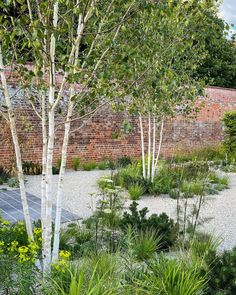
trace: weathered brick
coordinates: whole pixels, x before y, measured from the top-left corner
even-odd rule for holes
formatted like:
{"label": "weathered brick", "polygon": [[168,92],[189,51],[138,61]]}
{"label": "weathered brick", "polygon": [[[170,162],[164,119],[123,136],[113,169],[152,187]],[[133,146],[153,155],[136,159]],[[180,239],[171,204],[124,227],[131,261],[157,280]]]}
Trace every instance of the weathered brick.
{"label": "weathered brick", "polygon": [[[133,127],[132,133],[128,134],[122,133],[122,121],[127,120],[127,114],[123,113],[115,113],[111,111],[104,110],[97,114],[90,121],[82,120],[74,121],[72,125],[72,130],[84,124],[83,128],[71,134],[68,149],[68,166],[71,166],[71,161],[74,156],[78,156],[82,162],[93,161],[99,162],[105,158],[111,158],[115,159],[124,155],[129,155],[136,159],[141,155],[140,146],[140,134],[138,120],[135,116],[128,117]],[[204,102],[204,105],[194,119],[178,117],[172,119],[165,123],[162,153],[165,156],[169,156],[174,152],[181,150],[186,151],[209,145],[216,145],[222,140],[223,136],[221,119],[223,114],[229,110],[236,110],[236,90],[216,87],[208,87],[206,91],[208,98],[200,98],[197,104]],[[27,109],[17,109],[17,125],[23,160],[40,162],[42,149],[41,124],[39,119],[32,110]],[[0,121],[0,166],[5,166],[10,167],[14,161],[14,154],[9,127],[2,118]],[[59,128],[56,133],[54,160],[55,162],[60,157],[63,135],[63,128]],[[114,133],[118,133],[118,139],[113,138]],[[27,116],[27,123],[22,119]],[[147,126],[147,120],[143,123]]]}

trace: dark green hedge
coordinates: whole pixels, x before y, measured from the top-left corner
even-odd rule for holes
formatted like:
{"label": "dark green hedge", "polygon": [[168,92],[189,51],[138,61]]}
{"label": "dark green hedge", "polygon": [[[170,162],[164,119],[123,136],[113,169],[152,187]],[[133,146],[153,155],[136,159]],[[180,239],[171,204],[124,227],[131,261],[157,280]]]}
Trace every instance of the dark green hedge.
{"label": "dark green hedge", "polygon": [[224,145],[226,152],[230,153],[231,154],[236,154],[236,111],[230,111],[225,113],[222,120],[224,124],[224,136],[225,134],[224,141]]}

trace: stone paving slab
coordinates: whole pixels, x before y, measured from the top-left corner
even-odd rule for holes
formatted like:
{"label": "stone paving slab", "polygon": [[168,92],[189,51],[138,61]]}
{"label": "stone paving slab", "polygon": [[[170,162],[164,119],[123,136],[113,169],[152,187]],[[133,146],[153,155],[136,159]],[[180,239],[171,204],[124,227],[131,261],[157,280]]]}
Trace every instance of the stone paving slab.
{"label": "stone paving slab", "polygon": [[[0,211],[2,216],[4,220],[8,220],[13,223],[24,219],[23,211],[22,206],[20,195],[20,190],[0,190]],[[41,199],[27,192],[27,201],[28,199],[29,210],[32,221],[36,221],[40,219],[41,207]],[[73,213],[63,209],[62,212],[62,222],[69,222],[80,219],[77,215]],[[52,217],[55,221],[56,210],[55,205],[53,205],[52,212]]]}

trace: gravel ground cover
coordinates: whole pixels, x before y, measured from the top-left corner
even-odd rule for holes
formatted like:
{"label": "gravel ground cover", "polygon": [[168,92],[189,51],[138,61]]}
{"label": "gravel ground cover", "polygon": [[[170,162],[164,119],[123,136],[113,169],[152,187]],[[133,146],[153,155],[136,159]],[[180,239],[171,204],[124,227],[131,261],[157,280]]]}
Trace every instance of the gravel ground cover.
{"label": "gravel ground cover", "polygon": [[[223,191],[218,194],[205,197],[205,203],[200,214],[202,218],[206,218],[209,220],[203,224],[203,230],[214,234],[222,239],[221,250],[226,249],[230,249],[236,246],[236,173],[228,173],[230,188]],[[95,208],[96,202],[96,198],[90,194],[98,192],[97,181],[101,176],[109,175],[109,171],[92,170],[94,171],[68,171],[65,177],[65,196],[63,204],[63,208],[72,212],[83,218],[86,218],[90,216]],[[176,216],[176,200],[170,198],[166,196],[154,197],[147,196],[138,201],[140,209],[147,206],[151,213],[158,213],[166,212],[170,217],[175,218]],[[28,176],[27,191],[32,194],[40,197],[40,176]],[[58,176],[54,175],[54,202],[56,195],[55,197]],[[189,199],[189,204],[196,202],[197,198]],[[131,201],[126,201],[127,208],[130,202]]]}

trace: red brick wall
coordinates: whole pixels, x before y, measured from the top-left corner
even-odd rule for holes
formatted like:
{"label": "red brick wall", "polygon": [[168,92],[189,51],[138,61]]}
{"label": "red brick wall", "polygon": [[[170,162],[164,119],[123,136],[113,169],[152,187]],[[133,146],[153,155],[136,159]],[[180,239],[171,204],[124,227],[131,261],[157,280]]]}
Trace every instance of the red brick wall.
{"label": "red brick wall", "polygon": [[[116,113],[104,110],[85,123],[84,127],[77,131],[71,134],[70,139],[68,153],[68,166],[70,166],[72,156],[78,156],[81,160],[81,162],[92,161],[98,162],[105,158],[111,158],[115,159],[123,155],[128,155],[134,158],[140,157],[140,135],[137,117],[128,117],[122,113]],[[225,111],[235,109],[236,111],[236,90],[214,87],[210,87],[206,90],[208,97],[200,100],[205,102],[204,106],[197,115],[196,119],[189,119],[177,118],[165,123],[162,155],[169,155],[179,150],[189,150],[209,145],[217,145],[223,138],[221,118]],[[32,111],[24,109],[18,111],[17,118],[17,125],[21,146],[23,160],[41,162],[41,150],[42,146],[40,121],[36,115]],[[12,146],[10,131],[3,118],[0,121],[0,166],[10,166],[14,161],[14,154]],[[60,156],[60,151],[62,142],[63,130],[57,130],[55,144],[55,162]],[[125,134],[122,130],[122,122],[126,119],[130,120],[134,130],[129,134]],[[81,125],[82,121],[77,121],[73,123],[72,129],[76,129]],[[119,138],[114,138],[116,134]]]}

